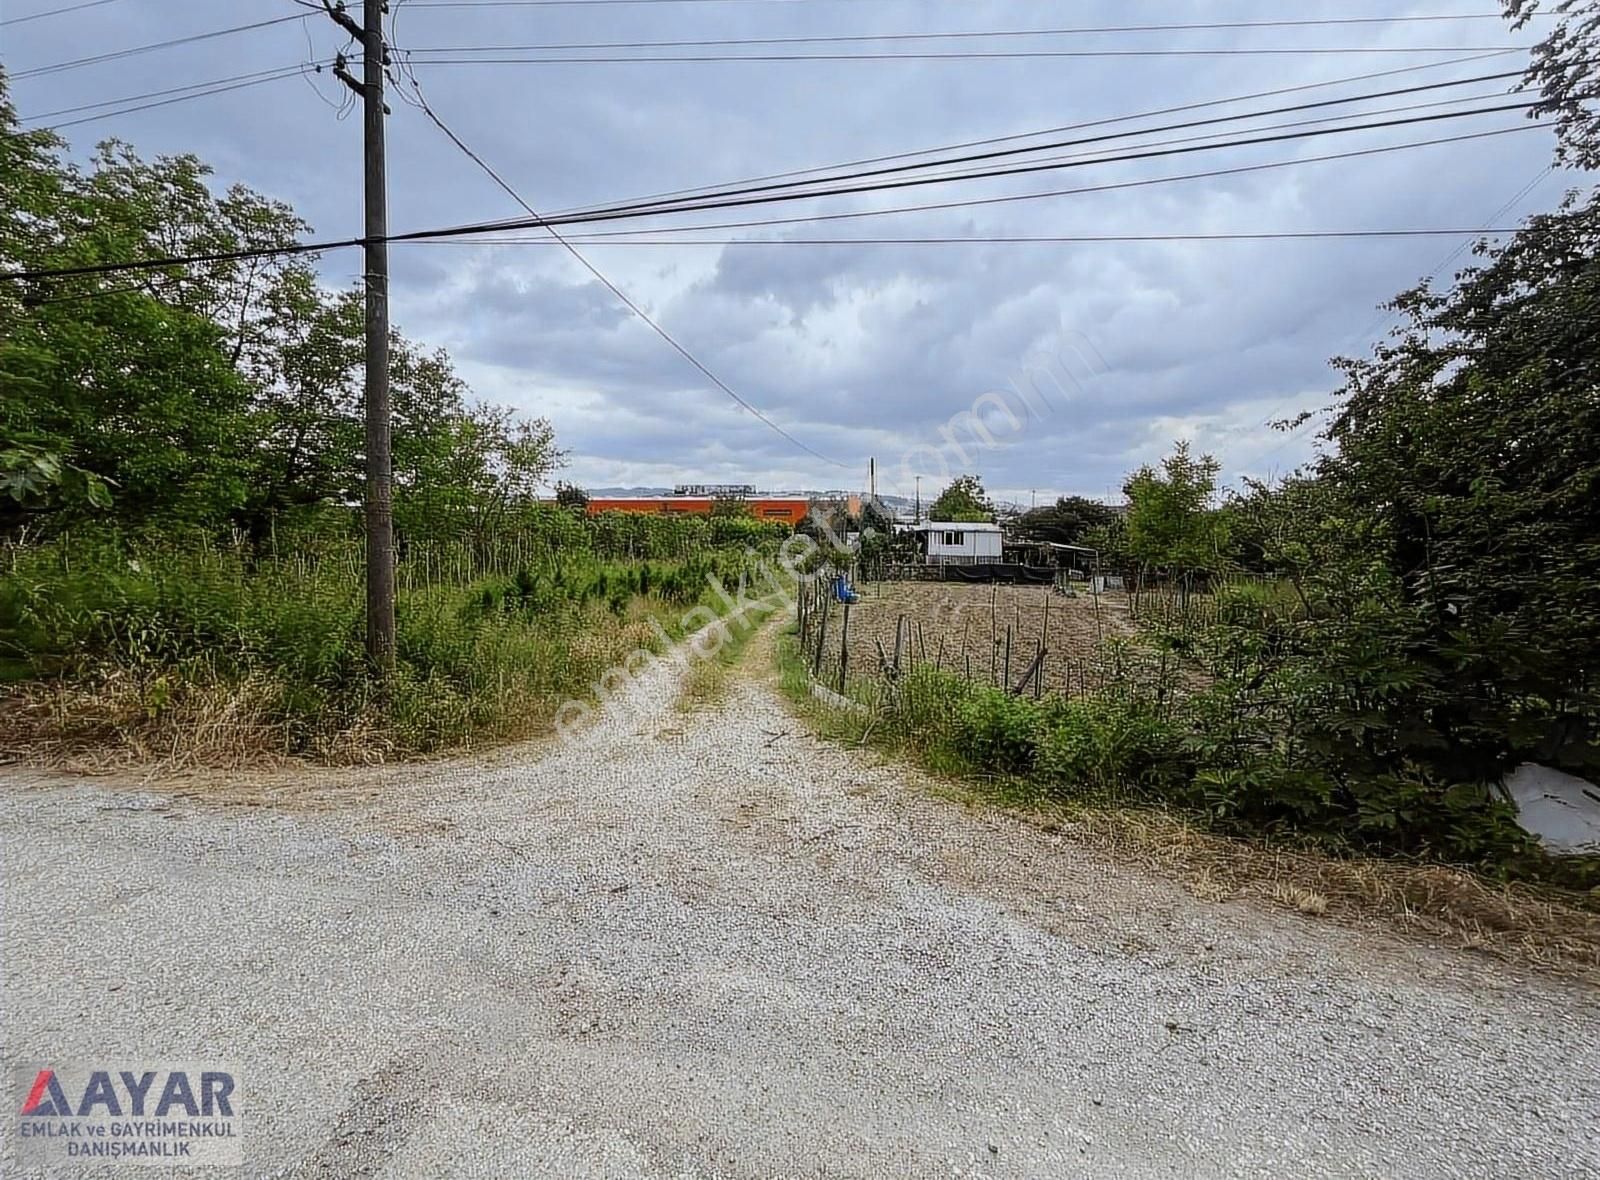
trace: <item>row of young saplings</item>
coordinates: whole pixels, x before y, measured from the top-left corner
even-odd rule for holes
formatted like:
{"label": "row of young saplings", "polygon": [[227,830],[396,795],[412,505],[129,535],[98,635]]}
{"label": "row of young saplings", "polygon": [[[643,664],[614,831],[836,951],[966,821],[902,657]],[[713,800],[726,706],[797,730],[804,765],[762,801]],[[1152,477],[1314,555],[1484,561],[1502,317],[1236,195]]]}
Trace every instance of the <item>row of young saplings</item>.
{"label": "row of young saplings", "polygon": [[[999,628],[996,593],[990,594],[991,643],[986,681],[1018,697],[1031,692],[1036,700],[1055,687],[1066,697],[1091,694],[1101,678],[1098,660],[1064,658],[1059,665],[1059,677],[1050,675],[1050,595],[1045,596],[1041,635],[1032,641],[1031,652],[1020,632],[1020,606],[1017,624]],[[800,646],[813,680],[845,692],[850,673],[850,619],[852,602],[838,598],[831,579],[819,579],[802,586],[797,599],[797,628]],[[953,631],[938,630],[931,656],[923,622],[902,613],[897,616],[892,651],[881,638],[875,639],[878,678],[893,685],[918,664],[974,679],[969,641],[972,620],[965,620],[959,645],[946,650]]]}

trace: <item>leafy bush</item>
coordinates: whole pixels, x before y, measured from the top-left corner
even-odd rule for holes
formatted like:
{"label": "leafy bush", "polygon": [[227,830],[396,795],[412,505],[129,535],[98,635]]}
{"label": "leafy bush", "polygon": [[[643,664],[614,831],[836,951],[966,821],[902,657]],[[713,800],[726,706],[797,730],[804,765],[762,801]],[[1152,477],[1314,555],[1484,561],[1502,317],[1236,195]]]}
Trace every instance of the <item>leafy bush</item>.
{"label": "leafy bush", "polygon": [[1041,779],[1054,793],[1097,796],[1136,795],[1158,801],[1184,799],[1188,782],[1188,769],[1181,731],[1154,710],[1141,703],[1091,697],[1050,703],[1038,736],[1037,770]]}

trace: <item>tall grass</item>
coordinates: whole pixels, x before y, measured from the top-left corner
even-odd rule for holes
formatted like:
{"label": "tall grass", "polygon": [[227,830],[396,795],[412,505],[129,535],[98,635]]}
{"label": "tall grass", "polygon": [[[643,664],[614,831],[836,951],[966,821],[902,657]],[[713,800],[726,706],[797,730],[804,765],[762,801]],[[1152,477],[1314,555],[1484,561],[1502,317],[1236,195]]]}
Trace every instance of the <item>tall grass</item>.
{"label": "tall grass", "polygon": [[10,751],[44,757],[87,751],[209,762],[298,755],[339,762],[370,761],[532,735],[545,726],[563,700],[588,696],[590,685],[632,650],[660,645],[653,619],[671,635],[676,618],[703,597],[710,573],[735,582],[744,559],[734,553],[702,553],[683,561],[608,562],[587,551],[542,553],[536,565],[490,573],[466,549],[444,560],[438,547],[401,559],[397,608],[397,673],[380,698],[366,672],[363,650],[363,587],[358,549],[348,540],[274,554],[270,546],[189,538],[137,541],[108,535],[65,538],[0,550],[0,677],[12,686],[5,707]]}

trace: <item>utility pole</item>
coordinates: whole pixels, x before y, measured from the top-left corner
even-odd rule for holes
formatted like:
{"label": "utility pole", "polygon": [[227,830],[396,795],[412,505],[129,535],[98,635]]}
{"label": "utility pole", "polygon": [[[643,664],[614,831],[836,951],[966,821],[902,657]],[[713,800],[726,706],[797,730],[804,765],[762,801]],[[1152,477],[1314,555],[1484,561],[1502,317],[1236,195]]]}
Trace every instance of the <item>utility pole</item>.
{"label": "utility pole", "polygon": [[393,672],[395,656],[395,579],[392,512],[392,485],[389,365],[388,267],[384,88],[386,56],[382,24],[387,0],[363,0],[363,20],[359,26],[347,12],[344,0],[322,0],[330,16],[363,46],[363,74],[359,83],[350,75],[341,54],[334,68],[334,73],[362,99],[364,104],[365,270],[365,412],[366,654],[374,673],[385,679]]}
{"label": "utility pole", "polygon": [[915,495],[914,522],[920,525],[920,475],[915,477]]}

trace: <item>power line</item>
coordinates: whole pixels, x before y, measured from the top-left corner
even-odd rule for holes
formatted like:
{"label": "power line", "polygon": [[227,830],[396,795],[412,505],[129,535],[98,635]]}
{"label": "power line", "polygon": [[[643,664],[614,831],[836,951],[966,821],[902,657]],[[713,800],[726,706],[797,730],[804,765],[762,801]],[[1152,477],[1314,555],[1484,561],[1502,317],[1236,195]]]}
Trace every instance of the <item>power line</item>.
{"label": "power line", "polygon": [[655,64],[674,63],[697,64],[749,62],[763,64],[826,61],[937,61],[1041,59],[1107,59],[1265,56],[1402,55],[1425,53],[1495,52],[1505,47],[1451,45],[1411,47],[1283,47],[1261,48],[1239,47],[1160,49],[974,51],[883,53],[849,53],[610,55],[519,57],[432,57],[424,59],[429,66],[543,65],[562,64]]}
{"label": "power line", "polygon": [[[1247,460],[1252,463],[1259,463],[1278,454],[1301,437],[1318,422],[1317,412],[1312,411],[1301,425],[1287,431],[1277,444]],[[1461,232],[1463,240],[1430,271],[1427,282],[1431,282],[1475,241],[1486,235],[1497,235],[1508,231],[1474,230]],[[1505,215],[1533,191],[1554,169],[1554,165],[1546,165],[1526,184],[1488,216],[1491,222]],[[1369,337],[1387,321],[1395,317],[1390,309],[1380,311],[1367,329],[1360,334],[1364,338]],[[1292,402],[1279,405],[1262,420],[1261,427],[1269,427],[1275,418],[1289,408]]]}
{"label": "power line", "polygon": [[[1466,142],[1539,129],[1534,123],[1487,131],[1208,171],[1066,189],[829,214],[675,227],[675,232],[764,227],[769,225],[811,223],[1012,203],[1062,196],[1115,191],[1202,179],[1241,175],[1315,163],[1360,158],[1430,146]],[[155,269],[192,264],[237,261],[262,257],[294,256],[366,245],[365,238],[354,237],[282,247],[260,248],[20,271],[0,272],[0,280],[21,281]],[[393,243],[477,236],[501,231],[581,224],[600,219],[588,214],[527,220],[507,219],[386,235],[383,240]],[[773,200],[799,200],[810,194],[798,194]],[[694,212],[696,207],[687,206],[675,212]]]}
{"label": "power line", "polygon": [[[790,443],[816,458],[840,468],[847,465],[815,449],[784,428],[739,394],[713,372],[560,234],[555,228],[545,226],[546,232],[638,318],[702,375],[737,404]],[[532,217],[543,221],[538,212],[506,180],[469,146],[436,114],[428,103],[415,76],[409,75],[419,108],[441,132]]]}
{"label": "power line", "polygon": [[[1489,101],[1504,97],[1503,92],[1479,95],[1468,95],[1422,103],[1412,103],[1360,112],[1321,116],[1316,118],[1263,124],[1249,129],[1251,135],[1272,131],[1339,124],[1354,119],[1458,106],[1467,103]],[[1136,145],[1140,150],[1213,141],[1235,133],[1230,131],[1213,130],[1200,134],[1142,142]],[[1096,157],[1105,148],[1093,149],[1039,157],[1038,163],[1055,163]],[[930,176],[951,179],[962,179],[967,173],[946,171],[954,162],[932,161],[921,167],[940,170],[929,172]],[[1029,151],[1045,150],[1046,146]]]}
{"label": "power line", "polygon": [[598,209],[567,218],[546,219],[542,224],[584,223],[767,204],[820,197],[853,195],[948,183],[958,180],[990,179],[1085,167],[1097,164],[1121,163],[1373,130],[1532,109],[1538,102],[1526,101],[1493,107],[1294,132],[1205,144],[1124,153],[1120,155],[1028,164],[981,170],[954,176],[913,177],[828,188],[811,188],[796,192],[765,193],[727,198],[721,196],[641,209],[628,206]]}
{"label": "power line", "polygon": [[99,54],[17,72],[11,76],[16,80],[60,72],[85,66],[103,63],[170,48],[219,38],[291,22],[306,20],[310,14],[303,13],[275,18]]}
{"label": "power line", "polygon": [[[611,5],[697,4],[708,3],[746,3],[793,6],[802,0],[410,0],[409,6],[415,8],[509,8],[532,7],[601,7]],[[856,5],[864,0],[845,0]]]}
{"label": "power line", "polygon": [[[1496,236],[1516,232],[1515,228],[1418,228],[1192,233],[1072,235],[967,235],[892,237],[798,238],[645,238],[620,235],[563,234],[566,241],[605,246],[841,246],[1047,244],[1115,244],[1311,240],[1384,239],[1446,237],[1469,235]],[[551,238],[480,237],[470,239],[418,240],[409,245],[555,245]],[[648,231],[626,231],[634,235]]]}
{"label": "power line", "polygon": [[218,86],[202,91],[154,101],[146,102],[52,124],[35,130],[56,130],[123,115],[172,105],[305,75],[315,72],[313,68],[305,66],[296,66],[275,74]]}
{"label": "power line", "polygon": [[[1125,123],[1237,103],[1427,71],[1459,64],[1467,64],[1509,54],[1511,49],[1494,53],[1475,55],[1439,62],[1425,63],[1341,78],[1168,107],[1025,132],[965,141],[935,147],[861,158],[827,166],[820,166],[743,178],[716,186],[680,189],[633,198],[633,203],[644,203],[742,185],[748,185],[927,155]],[[1468,80],[1492,80],[1522,76],[1522,70]],[[1138,135],[1145,132],[1135,130],[1127,134]],[[570,214],[578,209],[561,210]]]}
{"label": "power line", "polygon": [[[613,5],[644,6],[663,4],[707,4],[712,3],[735,4],[746,3],[794,7],[804,2],[814,4],[821,0],[406,0],[408,7],[420,9],[519,8],[564,7],[601,7]],[[1498,14],[1471,13],[1467,14],[1353,18],[1334,18],[1322,23],[1413,22],[1461,20],[1502,20]],[[865,0],[843,0],[853,7],[861,5]],[[1551,18],[1553,14],[1535,13],[1535,18]]]}
{"label": "power line", "polygon": [[[1517,126],[1406,143],[1177,175],[1055,190],[836,213],[674,226],[672,232],[731,230],[840,221],[917,212],[943,211],[1148,187],[1171,183],[1249,174],[1308,164],[1367,157],[1416,148],[1466,142],[1540,129],[1532,123]],[[619,230],[592,234],[587,238],[636,236],[641,233],[662,231]],[[482,233],[528,227],[503,221]],[[460,235],[450,232],[415,235],[419,238],[441,239]],[[566,219],[553,218],[559,225]]]}
{"label": "power line", "polygon": [[1320,18],[1059,27],[1004,30],[980,30],[892,33],[870,33],[664,40],[475,45],[411,48],[410,53],[487,52],[565,52],[640,49],[711,48],[805,44],[858,44],[878,42],[907,42],[1137,34],[1165,32],[1232,31],[1255,29],[1364,26],[1431,22],[1450,22],[1474,19],[1501,20],[1495,14],[1472,14],[1455,16],[1437,15],[1386,17]]}
{"label": "power line", "polygon": [[90,8],[99,7],[113,3],[118,0],[87,0],[83,2],[22,16],[0,19],[0,27],[4,27],[75,12]]}
{"label": "power line", "polygon": [[[1170,131],[1176,131],[1377,100],[1381,98],[1396,97],[1522,76],[1519,70],[1471,78],[1433,83],[1378,92],[1182,122],[1121,132],[988,151],[821,177],[810,183],[819,184],[861,179],[1017,156],[1061,148],[1078,147]],[[776,180],[772,183],[691,190],[695,200],[776,191],[798,187],[799,181],[781,182]],[[607,206],[589,207],[583,211],[625,208],[639,210],[671,205],[689,197],[675,199],[670,193],[662,198],[645,198]],[[1367,112],[1350,118],[1385,112]]]}
{"label": "power line", "polygon": [[[253,84],[259,81],[270,81],[295,76],[322,63],[311,62],[215,79],[131,95],[21,116],[21,121],[35,123],[65,115],[114,106],[214,87],[236,88],[231,84]],[[111,111],[93,118],[109,117],[126,111]],[[128,111],[147,109],[142,106],[132,106]],[[187,97],[205,97],[205,94],[194,94]]]}

